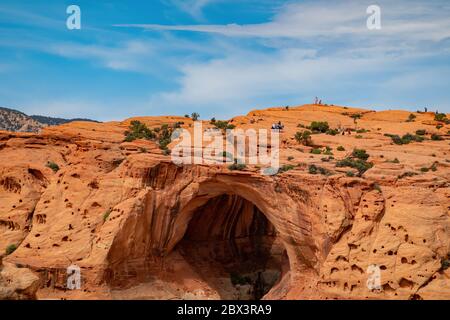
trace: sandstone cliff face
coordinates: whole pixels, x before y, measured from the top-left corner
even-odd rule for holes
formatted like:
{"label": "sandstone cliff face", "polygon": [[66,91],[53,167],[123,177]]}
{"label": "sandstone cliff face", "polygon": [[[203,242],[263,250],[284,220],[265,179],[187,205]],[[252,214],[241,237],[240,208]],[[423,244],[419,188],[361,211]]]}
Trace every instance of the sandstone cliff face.
{"label": "sandstone cliff face", "polygon": [[[284,111],[273,109],[251,112],[248,116],[233,119],[233,123],[242,128],[255,127],[267,128],[278,118],[284,121],[286,129],[282,136],[282,163],[295,163],[295,169],[272,177],[260,175],[257,168],[250,167],[240,173],[219,165],[195,165],[177,166],[151,141],[122,142],[129,123],[76,123],[44,129],[41,135],[0,133],[0,249],[17,243],[18,249],[5,258],[6,262],[26,266],[40,278],[38,297],[93,298],[210,299],[253,298],[252,287],[259,271],[267,284],[261,291],[265,299],[407,299],[411,298],[450,299],[450,272],[442,264],[450,251],[449,186],[449,140],[421,142],[403,146],[393,145],[385,133],[402,134],[420,129],[435,130],[431,115],[420,115],[415,123],[405,123],[403,119],[384,119],[384,114],[352,109],[307,106]],[[326,119],[332,127],[355,125],[348,112],[365,113],[357,125],[371,131],[362,137],[315,135],[312,140],[316,146],[331,146],[336,159],[343,158],[355,147],[364,147],[375,165],[361,177],[347,177],[345,168],[336,168],[334,161],[321,162],[322,156],[309,153],[311,148],[299,145],[293,138],[297,124]],[[70,264],[81,267],[82,289],[65,291]],[[373,265],[380,269],[380,286],[375,288],[366,285]],[[181,121],[176,117],[139,119],[150,126]],[[307,170],[310,163],[326,167],[334,175],[313,175]],[[422,166],[435,164],[435,171],[402,176],[403,172],[418,171]],[[60,169],[56,172],[45,165],[50,161],[57,163]],[[341,144],[347,151],[336,151]],[[235,269],[240,275],[229,277]],[[387,162],[396,157],[399,163]]]}

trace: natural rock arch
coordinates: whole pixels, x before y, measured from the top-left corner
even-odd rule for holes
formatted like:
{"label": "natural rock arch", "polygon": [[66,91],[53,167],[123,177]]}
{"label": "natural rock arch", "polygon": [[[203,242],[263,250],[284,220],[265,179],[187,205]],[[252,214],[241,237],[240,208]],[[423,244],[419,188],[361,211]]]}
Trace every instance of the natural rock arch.
{"label": "natural rock arch", "polygon": [[[307,269],[314,271],[318,261],[316,245],[312,237],[312,228],[306,208],[302,208],[303,203],[293,199],[285,192],[279,192],[276,180],[270,177],[263,177],[239,173],[201,172],[206,168],[194,166],[191,170],[181,169],[169,164],[150,171],[153,178],[146,182],[152,189],[141,192],[142,205],[136,207],[136,214],[131,215],[125,220],[121,231],[117,233],[108,254],[109,262],[107,276],[107,281],[120,286],[124,284],[122,280],[116,281],[125,273],[135,275],[138,282],[145,280],[138,275],[154,273],[165,259],[174,249],[184,236],[191,220],[196,211],[212,199],[225,195],[236,195],[254,205],[267,219],[274,227],[287,253],[291,273]],[[159,176],[175,178],[164,183],[158,180]]]}

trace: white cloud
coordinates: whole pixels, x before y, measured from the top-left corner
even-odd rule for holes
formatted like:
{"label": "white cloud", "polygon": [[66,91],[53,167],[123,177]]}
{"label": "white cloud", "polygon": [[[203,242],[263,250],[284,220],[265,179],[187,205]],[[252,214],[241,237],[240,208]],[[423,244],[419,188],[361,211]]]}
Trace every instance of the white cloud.
{"label": "white cloud", "polygon": [[332,38],[351,35],[367,37],[372,36],[388,36],[419,40],[432,40],[437,41],[450,37],[450,20],[448,19],[449,7],[437,1],[429,1],[426,6],[416,1],[399,1],[395,3],[383,1],[381,5],[382,11],[382,29],[378,31],[369,31],[366,26],[367,15],[366,10],[371,3],[367,1],[333,2],[324,1],[291,3],[283,7],[270,22],[265,23],[240,25],[236,24],[220,25],[173,25],[139,24],[118,25],[124,27],[136,27],[155,30],[201,32],[219,34],[231,37],[254,37],[271,38],[275,37],[298,38],[315,38],[319,37]]}
{"label": "white cloud", "polygon": [[45,50],[52,53],[69,58],[82,59],[92,59],[100,62],[104,66],[110,69],[125,71],[143,71],[141,58],[148,56],[153,53],[153,46],[147,42],[139,41],[128,41],[120,45],[113,47],[109,46],[89,45],[85,45],[74,43],[58,43],[50,46]]}
{"label": "white cloud", "polygon": [[[224,114],[243,113],[250,108],[269,106],[275,104],[308,102],[315,96],[329,97],[330,103],[366,102],[360,105],[391,103],[398,103],[398,107],[414,107],[423,103],[424,99],[414,99],[418,96],[426,96],[430,105],[444,102],[443,97],[423,94],[419,87],[428,88],[430,92],[435,92],[428,84],[432,73],[435,78],[431,83],[446,83],[444,75],[439,75],[438,68],[428,71],[429,65],[420,61],[449,56],[448,42],[442,41],[450,36],[449,4],[431,0],[425,4],[417,1],[399,1],[394,4],[382,1],[382,32],[366,30],[366,7],[373,3],[316,1],[288,4],[270,22],[250,25],[201,25],[179,26],[143,25],[139,27],[160,30],[179,30],[203,32],[229,37],[221,40],[229,45],[214,60],[185,64],[180,67],[181,75],[178,79],[179,89],[152,96],[151,106],[173,106],[174,111],[178,108],[193,108],[207,114]],[[258,44],[270,49],[258,54],[256,50],[245,50],[240,45],[249,37],[254,38]]]}

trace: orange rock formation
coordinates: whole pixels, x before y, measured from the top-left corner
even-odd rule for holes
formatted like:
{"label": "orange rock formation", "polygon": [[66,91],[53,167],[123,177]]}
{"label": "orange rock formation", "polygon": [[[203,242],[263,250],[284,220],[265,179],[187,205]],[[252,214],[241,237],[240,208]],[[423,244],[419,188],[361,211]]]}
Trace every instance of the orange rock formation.
{"label": "orange rock formation", "polygon": [[[414,122],[406,122],[410,113],[402,110],[377,112],[361,109],[307,105],[298,107],[257,110],[230,120],[239,128],[270,128],[272,123],[282,121],[285,126],[282,136],[281,163],[293,165],[292,170],[273,176],[261,176],[257,168],[249,166],[243,171],[230,171],[226,165],[193,165],[177,166],[151,141],[122,142],[131,120],[139,120],[151,127],[182,121],[187,129],[193,120],[177,117],[142,117],[121,122],[99,123],[78,122],[44,129],[41,134],[0,133],[0,249],[15,244],[18,248],[3,259],[4,266],[0,274],[0,297],[33,298],[37,289],[37,298],[97,299],[250,299],[254,298],[277,299],[450,299],[450,270],[444,266],[450,250],[449,183],[450,154],[448,125],[438,129],[432,113],[417,113]],[[331,128],[365,129],[357,133],[338,135],[316,134],[311,137],[314,148],[331,147],[333,158],[309,153],[313,147],[300,145],[294,138],[299,125],[308,126],[313,121],[327,121]],[[351,176],[352,169],[336,166],[336,162],[350,155],[355,147],[365,149],[374,165],[360,177]],[[434,132],[444,138],[396,146],[386,134],[413,134],[420,129],[426,130],[428,139]],[[82,290],[66,290],[67,267],[75,264],[81,268]],[[367,287],[368,271],[372,265],[379,267],[381,287],[375,289]],[[331,175],[311,174],[307,167],[313,164],[327,170]],[[17,283],[7,290],[4,280],[12,275]],[[60,166],[57,172],[46,166],[49,161]],[[20,287],[28,293],[23,296],[15,294]],[[361,114],[361,119],[354,121],[351,114]]]}

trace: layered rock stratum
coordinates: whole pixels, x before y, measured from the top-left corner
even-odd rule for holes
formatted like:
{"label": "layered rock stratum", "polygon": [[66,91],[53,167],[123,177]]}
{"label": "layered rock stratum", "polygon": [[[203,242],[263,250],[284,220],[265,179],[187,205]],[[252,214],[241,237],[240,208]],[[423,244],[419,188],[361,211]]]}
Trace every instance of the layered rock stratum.
{"label": "layered rock stratum", "polygon": [[[2,259],[15,279],[5,286],[5,277],[0,271],[0,293],[7,291],[11,298],[70,299],[450,299],[450,272],[448,265],[450,248],[449,125],[436,122],[434,113],[416,113],[413,120],[408,111],[379,111],[331,106],[306,105],[300,107],[260,109],[232,119],[230,123],[239,128],[270,129],[272,123],[280,121],[286,126],[281,135],[281,163],[289,166],[289,170],[273,176],[262,176],[258,167],[249,165],[243,171],[231,171],[226,164],[176,166],[154,141],[140,140],[124,143],[124,136],[132,120],[139,120],[151,129],[165,124],[182,123],[183,128],[192,130],[192,120],[179,117],[144,117],[106,123],[75,122],[59,126],[44,128],[40,134],[0,132],[0,248],[18,247]],[[313,134],[310,146],[301,145],[293,136],[314,121],[327,121],[330,127],[359,130],[345,135]],[[350,156],[355,148],[365,149],[373,166],[360,176],[351,168],[336,166],[337,162]],[[415,134],[416,130],[425,130],[425,140],[400,145],[393,142],[391,135]],[[74,265],[81,269],[81,289],[67,289],[68,267]],[[378,287],[367,285],[374,266],[380,273]],[[313,174],[312,165],[324,174]],[[320,149],[322,154],[311,153],[311,149]],[[32,274],[39,279],[36,289]],[[205,129],[212,125],[204,121]]]}

